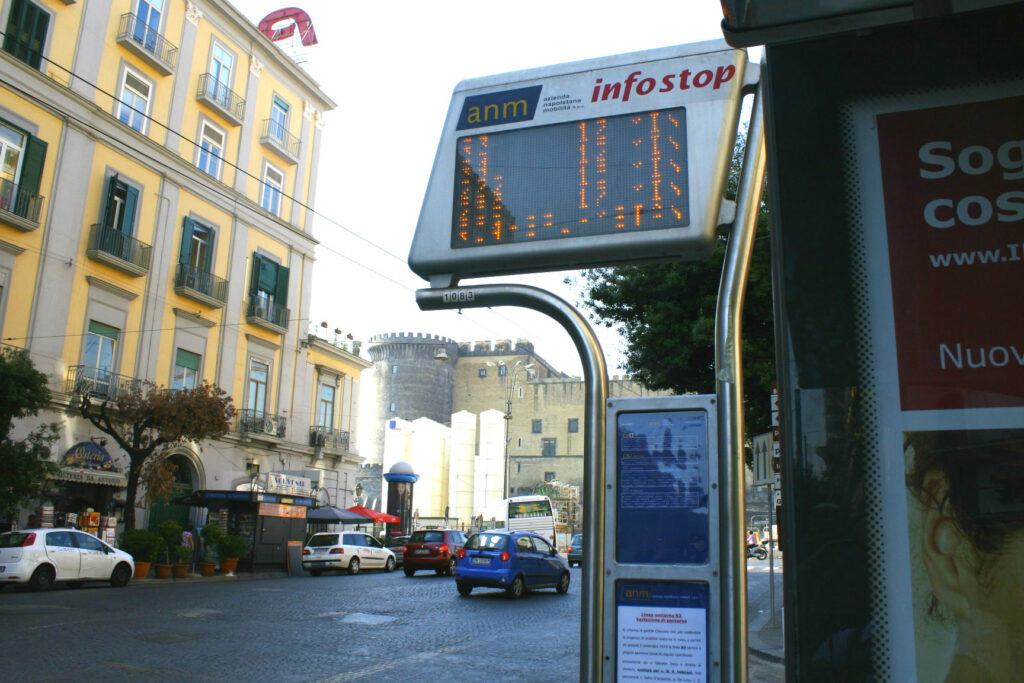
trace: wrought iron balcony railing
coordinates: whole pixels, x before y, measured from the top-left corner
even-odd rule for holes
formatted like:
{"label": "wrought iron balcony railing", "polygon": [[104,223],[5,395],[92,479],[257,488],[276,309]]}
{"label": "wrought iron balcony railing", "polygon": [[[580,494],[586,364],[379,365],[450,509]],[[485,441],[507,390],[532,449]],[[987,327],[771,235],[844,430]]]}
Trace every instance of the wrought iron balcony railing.
{"label": "wrought iron balcony railing", "polygon": [[322,426],[312,426],[310,429],[310,440],[309,445],[315,448],[322,448],[329,451],[348,451],[350,443],[350,435],[348,431],[336,430]]}
{"label": "wrought iron balcony railing", "polygon": [[299,156],[300,139],[294,136],[278,121],[271,119],[265,119],[262,124],[261,135],[261,144],[270,147],[296,164]]}
{"label": "wrought iron balcony railing", "polygon": [[211,104],[220,110],[237,125],[241,125],[244,115],[245,101],[225,85],[219,81],[211,73],[205,73],[200,76],[197,94],[197,98]]}
{"label": "wrought iron balcony railing", "polygon": [[178,47],[164,38],[162,34],[142,21],[135,14],[127,13],[121,15],[120,19],[117,42],[124,45],[143,58],[164,75],[172,74],[176,68],[178,56]]}
{"label": "wrought iron balcony railing", "polygon": [[149,271],[151,259],[151,246],[104,225],[96,224],[91,227],[87,253],[90,258],[102,261],[136,275],[143,275]]}
{"label": "wrought iron balcony railing", "polygon": [[7,213],[26,220],[35,226],[25,226],[31,229],[37,228],[43,197],[24,190],[17,184],[6,179],[0,179],[0,213]]}
{"label": "wrought iron balcony railing", "polygon": [[268,323],[276,328],[287,330],[290,316],[290,311],[287,307],[268,302],[257,297],[250,296],[247,311],[247,321],[255,324]]}
{"label": "wrought iron balcony railing", "polygon": [[210,305],[220,307],[226,303],[228,281],[208,273],[197,270],[187,264],[179,263],[177,267],[175,282],[176,292],[199,300]]}
{"label": "wrought iron balcony railing", "polygon": [[81,365],[69,367],[65,388],[65,392],[69,394],[87,394],[93,397],[114,400],[124,393],[137,390],[141,382],[138,378],[117,374],[105,369]]}
{"label": "wrought iron balcony railing", "polygon": [[251,409],[243,409],[238,411],[239,420],[238,424],[239,432],[266,435],[282,438],[286,437],[286,418],[282,416]]}

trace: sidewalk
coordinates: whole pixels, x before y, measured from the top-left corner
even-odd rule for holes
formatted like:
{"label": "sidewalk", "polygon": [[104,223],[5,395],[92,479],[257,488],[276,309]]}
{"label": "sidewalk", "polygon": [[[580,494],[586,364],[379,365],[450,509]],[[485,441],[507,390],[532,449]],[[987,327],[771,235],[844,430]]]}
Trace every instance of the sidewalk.
{"label": "sidewalk", "polygon": [[258,579],[279,578],[284,578],[289,575],[284,571],[270,571],[250,572],[244,571],[230,574],[223,574],[218,572],[211,576],[205,577],[198,573],[189,573],[185,578],[176,578],[172,577],[164,579],[155,578],[152,574],[143,579],[132,578],[128,585],[133,586],[160,585],[167,585],[202,582],[242,581]]}
{"label": "sidewalk", "polygon": [[776,625],[770,625],[770,615],[766,612],[749,615],[748,624],[748,650],[752,656],[769,662],[784,663],[784,641],[781,609],[779,609],[776,620]]}

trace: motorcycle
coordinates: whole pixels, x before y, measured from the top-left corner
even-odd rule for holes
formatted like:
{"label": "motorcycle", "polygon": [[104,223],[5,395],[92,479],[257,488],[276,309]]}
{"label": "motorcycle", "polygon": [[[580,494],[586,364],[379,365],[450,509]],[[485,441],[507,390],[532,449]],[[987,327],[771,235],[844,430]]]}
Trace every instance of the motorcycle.
{"label": "motorcycle", "polygon": [[747,545],[747,553],[746,557],[749,558],[753,557],[759,560],[765,560],[768,556],[768,550],[762,545]]}

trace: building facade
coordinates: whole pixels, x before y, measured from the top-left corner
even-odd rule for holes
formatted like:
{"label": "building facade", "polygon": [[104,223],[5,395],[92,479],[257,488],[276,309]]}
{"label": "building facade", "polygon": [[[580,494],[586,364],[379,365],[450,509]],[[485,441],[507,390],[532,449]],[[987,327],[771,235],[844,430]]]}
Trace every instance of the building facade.
{"label": "building facade", "polygon": [[[178,448],[173,455],[181,492],[265,487],[285,477],[304,497],[351,505],[358,462],[354,436],[360,373],[369,365],[348,342],[339,344],[310,333],[308,323],[315,244],[312,223],[324,113],[337,106],[312,79],[229,3],[213,0],[0,0],[0,21],[5,28],[0,60],[0,328],[7,343],[22,347],[51,381],[55,404],[48,418],[62,423],[59,459],[74,445],[103,439],[68,407],[77,393],[88,391],[103,399],[139,378],[170,387],[188,387],[205,380],[227,390],[239,412],[232,433],[216,441]],[[87,506],[110,518],[118,518],[118,481],[87,473],[85,483],[56,479],[50,505],[73,513]],[[143,522],[199,513],[169,505],[136,513]],[[116,470],[127,468],[117,452],[109,452]]]}

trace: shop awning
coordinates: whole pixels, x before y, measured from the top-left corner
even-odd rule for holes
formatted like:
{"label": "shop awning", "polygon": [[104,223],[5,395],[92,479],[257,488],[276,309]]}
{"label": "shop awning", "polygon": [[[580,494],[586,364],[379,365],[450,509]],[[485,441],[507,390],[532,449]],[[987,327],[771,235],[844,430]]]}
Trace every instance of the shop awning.
{"label": "shop awning", "polygon": [[127,487],[127,475],[115,471],[68,467],[62,467],[50,477],[54,479],[91,484],[105,485],[123,488]]}
{"label": "shop awning", "polygon": [[350,523],[354,524],[371,522],[373,520],[367,516],[333,506],[324,506],[319,508],[313,509],[308,512],[306,518],[309,522],[346,523]]}
{"label": "shop awning", "polygon": [[397,524],[402,521],[399,517],[367,508],[363,506],[354,506],[347,509],[350,511],[371,519],[375,522]]}

